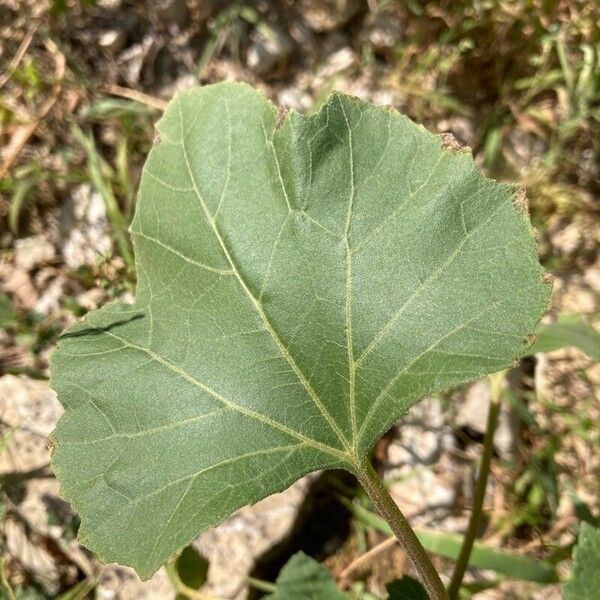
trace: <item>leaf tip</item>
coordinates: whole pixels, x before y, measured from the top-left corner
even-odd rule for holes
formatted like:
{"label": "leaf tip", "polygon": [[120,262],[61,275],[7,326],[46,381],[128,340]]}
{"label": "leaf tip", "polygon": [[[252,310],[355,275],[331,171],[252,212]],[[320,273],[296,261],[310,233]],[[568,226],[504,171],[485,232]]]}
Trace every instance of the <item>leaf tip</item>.
{"label": "leaf tip", "polygon": [[456,138],[451,132],[444,132],[440,134],[440,137],[443,150],[447,150],[455,152],[471,152],[471,148],[460,143]]}
{"label": "leaf tip", "polygon": [[521,185],[516,185],[513,192],[512,199],[513,203],[519,210],[524,216],[529,217],[529,205],[527,197],[525,188]]}
{"label": "leaf tip", "polygon": [[552,273],[545,271],[542,275],[542,283],[546,284],[547,285],[553,285],[554,281],[554,277]]}

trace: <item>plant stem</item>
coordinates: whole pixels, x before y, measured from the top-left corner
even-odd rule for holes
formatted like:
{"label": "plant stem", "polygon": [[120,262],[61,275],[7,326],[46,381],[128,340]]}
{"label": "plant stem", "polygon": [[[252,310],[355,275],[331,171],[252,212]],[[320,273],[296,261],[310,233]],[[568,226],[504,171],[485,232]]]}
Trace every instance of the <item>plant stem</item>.
{"label": "plant stem", "polygon": [[381,479],[377,475],[369,461],[365,460],[357,471],[358,479],[365,490],[382,516],[388,523],[409,558],[428,594],[430,600],[448,600],[444,585],[412,528],[389,493]]}
{"label": "plant stem", "polygon": [[448,595],[451,600],[456,600],[467,568],[472,550],[480,525],[484,500],[493,451],[493,440],[499,414],[502,383],[506,372],[502,371],[489,376],[491,395],[484,440],[484,447],[475,488],[471,515],[461,548],[448,588]]}
{"label": "plant stem", "polygon": [[276,591],[276,584],[252,577],[248,577],[247,579],[249,586],[263,592],[272,593]]}

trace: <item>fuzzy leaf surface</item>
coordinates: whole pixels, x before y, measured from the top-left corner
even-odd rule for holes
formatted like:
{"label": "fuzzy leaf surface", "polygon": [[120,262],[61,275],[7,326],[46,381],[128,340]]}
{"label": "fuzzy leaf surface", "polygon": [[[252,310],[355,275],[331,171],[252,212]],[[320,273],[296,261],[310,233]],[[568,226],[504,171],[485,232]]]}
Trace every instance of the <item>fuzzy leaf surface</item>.
{"label": "fuzzy leaf surface", "polygon": [[577,544],[573,553],[573,570],[571,578],[563,587],[564,600],[592,600],[598,597],[598,591],[600,587],[600,528],[596,528],[588,523],[581,522]]}
{"label": "fuzzy leaf surface", "polygon": [[82,517],[80,537],[102,559],[132,566],[146,578],[203,530],[221,521],[241,506],[281,490],[308,472],[329,467],[355,470],[380,435],[423,395],[508,367],[522,351],[549,299],[529,222],[514,200],[515,188],[482,177],[470,154],[444,147],[442,140],[398,113],[335,92],[317,114],[307,117],[292,111],[281,121],[276,108],[259,93],[244,84],[224,83],[183,92],[173,100],[157,126],[160,140],[147,159],[132,227],[138,282],[134,305],[115,303],[93,312],[63,335],[51,361],[51,382],[66,410],[54,434],[53,464],[64,494]]}

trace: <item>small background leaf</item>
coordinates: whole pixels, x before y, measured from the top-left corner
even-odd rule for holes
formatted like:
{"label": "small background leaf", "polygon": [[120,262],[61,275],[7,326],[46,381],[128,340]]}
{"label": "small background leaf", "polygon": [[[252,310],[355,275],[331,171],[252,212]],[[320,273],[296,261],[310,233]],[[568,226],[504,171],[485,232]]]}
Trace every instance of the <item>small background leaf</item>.
{"label": "small background leaf", "polygon": [[[180,591],[183,586],[197,591],[206,581],[209,564],[203,556],[192,546],[186,546],[178,558],[165,566],[167,573],[173,584],[176,590]],[[188,597],[183,593],[178,593],[175,600],[184,600]]]}
{"label": "small background leaf", "polygon": [[411,577],[404,575],[402,579],[396,580],[386,585],[389,596],[389,600],[429,600],[426,592],[420,582]]}
{"label": "small background leaf", "polygon": [[339,589],[329,571],[321,564],[303,553],[299,552],[290,558],[279,574],[276,583],[276,591],[267,597],[270,600],[350,600],[350,596]]}
{"label": "small background leaf", "polygon": [[600,360],[600,334],[579,315],[566,313],[560,315],[556,323],[540,325],[536,330],[537,340],[527,351],[527,355],[531,355],[537,352],[548,352],[570,346],[578,347],[595,360]]}

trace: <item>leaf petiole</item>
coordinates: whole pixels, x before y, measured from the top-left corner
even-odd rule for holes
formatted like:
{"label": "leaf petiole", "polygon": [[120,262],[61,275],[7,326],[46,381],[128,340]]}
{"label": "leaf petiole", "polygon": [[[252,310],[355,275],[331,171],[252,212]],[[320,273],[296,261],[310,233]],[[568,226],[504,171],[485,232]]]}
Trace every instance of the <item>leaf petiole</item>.
{"label": "leaf petiole", "polygon": [[431,600],[448,600],[448,596],[440,578],[414,531],[368,460],[365,460],[356,472],[359,481],[382,516],[390,526],[394,534],[402,546],[425,588]]}

